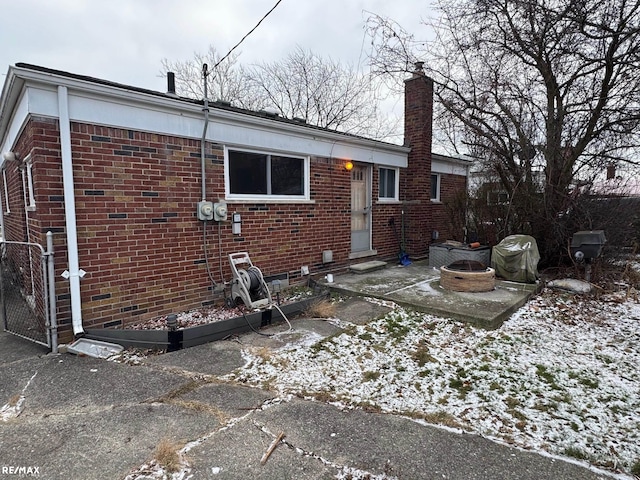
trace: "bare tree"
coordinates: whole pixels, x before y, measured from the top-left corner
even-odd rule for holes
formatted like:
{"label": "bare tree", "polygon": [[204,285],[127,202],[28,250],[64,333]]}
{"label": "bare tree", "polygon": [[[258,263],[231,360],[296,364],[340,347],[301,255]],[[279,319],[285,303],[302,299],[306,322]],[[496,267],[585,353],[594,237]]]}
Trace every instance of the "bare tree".
{"label": "bare tree", "polygon": [[162,67],[161,76],[166,77],[166,72],[174,72],[176,83],[176,94],[187,98],[200,99],[204,98],[204,90],[202,70],[203,64],[207,64],[210,70],[207,87],[209,99],[232,102],[245,108],[251,108],[251,98],[248,94],[248,89],[242,69],[238,64],[238,58],[241,53],[232,54],[220,62],[222,57],[217,51],[214,46],[210,46],[206,54],[194,53],[193,59],[182,61],[171,61],[165,58],[161,61]]}
{"label": "bare tree", "polygon": [[380,92],[377,85],[369,76],[330,58],[324,58],[310,51],[298,47],[283,60],[255,65],[245,71],[248,82],[260,92],[265,106],[278,109],[281,115],[291,118],[297,117],[315,125],[378,138],[387,134],[380,131],[385,126],[380,121],[380,113],[378,107]]}
{"label": "bare tree", "polygon": [[[258,64],[247,67],[237,66],[238,55],[232,56],[220,64],[210,77],[209,91],[214,99],[230,102],[239,107],[254,110],[274,109],[285,118],[298,118],[317,126],[388,141],[397,141],[395,134],[398,130],[399,120],[381,112],[380,103],[384,98],[384,88],[368,75],[333,60],[327,59],[298,47],[283,60]],[[196,54],[192,60],[186,61],[170,62],[165,59],[162,63],[164,71],[173,71],[176,76],[176,84],[179,94],[191,98],[202,98],[202,63],[208,63],[211,67],[219,63],[220,56],[211,46],[207,55]]]}
{"label": "bare tree", "polygon": [[375,72],[388,75],[402,71],[420,54],[427,55],[429,73],[437,84],[435,93],[454,139],[463,141],[469,153],[484,160],[509,195],[510,214],[516,221],[513,227],[536,235],[548,259],[558,255],[576,224],[571,214],[580,191],[575,184],[589,181],[613,162],[635,162],[628,154],[638,145],[640,121],[640,4],[635,0],[441,0],[438,7],[439,19],[431,22],[437,37],[427,51],[417,52],[413,38],[388,19],[373,16],[368,24],[375,46],[372,63]]}

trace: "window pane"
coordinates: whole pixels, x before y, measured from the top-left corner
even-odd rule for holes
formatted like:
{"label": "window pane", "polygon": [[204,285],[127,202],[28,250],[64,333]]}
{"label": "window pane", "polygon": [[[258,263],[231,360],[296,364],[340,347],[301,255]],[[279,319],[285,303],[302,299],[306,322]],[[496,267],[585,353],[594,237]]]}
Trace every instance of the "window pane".
{"label": "window pane", "polygon": [[433,175],[432,173],[431,178],[431,199],[436,200],[440,199],[439,198],[439,176],[437,175]]}
{"label": "window pane", "polygon": [[388,195],[386,195],[387,187],[387,169],[380,168],[379,171],[379,197],[384,198]]}
{"label": "window pane", "polygon": [[385,197],[390,198],[394,198],[395,196],[395,176],[396,172],[395,170],[387,169],[387,183],[386,188]]}
{"label": "window pane", "polygon": [[229,151],[229,170],[230,192],[234,194],[267,194],[267,155],[248,152]]}
{"label": "window pane", "polygon": [[379,194],[380,198],[395,198],[395,190],[396,180],[395,182],[396,171],[393,169],[380,168],[379,171]]}
{"label": "window pane", "polygon": [[303,180],[304,176],[303,159],[275,156],[271,156],[271,193],[274,195],[304,195],[304,184]]}

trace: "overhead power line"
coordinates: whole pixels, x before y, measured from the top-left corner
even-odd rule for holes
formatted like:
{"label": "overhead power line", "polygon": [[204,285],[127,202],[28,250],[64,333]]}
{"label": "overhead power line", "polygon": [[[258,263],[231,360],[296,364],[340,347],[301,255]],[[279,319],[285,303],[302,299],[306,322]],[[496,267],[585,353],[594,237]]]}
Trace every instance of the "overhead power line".
{"label": "overhead power line", "polygon": [[283,0],[278,0],[274,6],[267,12],[249,32],[233,47],[229,51],[226,55],[219,60],[213,68],[215,70],[225,59],[229,57],[232,52],[241,44],[242,44],[245,39],[255,31],[258,27],[275,9],[281,2]]}

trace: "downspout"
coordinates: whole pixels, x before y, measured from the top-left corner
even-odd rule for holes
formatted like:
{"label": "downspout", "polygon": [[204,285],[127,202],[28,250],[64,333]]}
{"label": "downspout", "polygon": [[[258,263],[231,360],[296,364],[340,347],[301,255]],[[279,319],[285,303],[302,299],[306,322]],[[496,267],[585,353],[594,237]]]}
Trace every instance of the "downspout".
{"label": "downspout", "polygon": [[202,70],[204,81],[204,126],[201,141],[201,193],[202,201],[206,201],[206,182],[205,171],[206,167],[205,160],[205,143],[209,120],[209,109],[207,87],[208,65],[205,63]]}
{"label": "downspout", "polygon": [[72,323],[74,335],[84,334],[82,322],[80,280],[85,272],[79,269],[79,260],[77,238],[73,169],[71,142],[70,121],[68,106],[68,87],[58,86],[58,99],[60,136],[64,199],[67,242],[68,270],[62,275],[69,280],[70,288]]}
{"label": "downspout", "polygon": [[4,220],[5,210],[6,208],[7,213],[10,213],[8,202],[6,206],[4,204],[8,198],[8,190],[5,171],[6,159],[0,166],[2,168],[2,172],[3,192],[4,196],[0,195],[0,240],[6,240],[4,224]]}
{"label": "downspout", "polygon": [[[0,241],[1,243],[4,239],[5,241],[4,220],[4,203],[1,193],[0,195]],[[5,187],[6,189],[6,182],[4,182]],[[0,252],[0,256],[2,254],[1,250]],[[6,195],[4,198],[6,199]],[[4,175],[4,170],[3,173]],[[4,181],[4,176],[3,179]]]}
{"label": "downspout", "polygon": [[[27,198],[29,194],[27,185],[26,184],[25,165],[23,164],[20,168],[22,180],[25,222],[26,237],[25,240],[27,243],[31,243],[29,220],[29,204]],[[31,295],[34,295],[35,289],[35,282],[33,272],[33,264],[31,255],[29,255],[29,266],[31,285]]]}

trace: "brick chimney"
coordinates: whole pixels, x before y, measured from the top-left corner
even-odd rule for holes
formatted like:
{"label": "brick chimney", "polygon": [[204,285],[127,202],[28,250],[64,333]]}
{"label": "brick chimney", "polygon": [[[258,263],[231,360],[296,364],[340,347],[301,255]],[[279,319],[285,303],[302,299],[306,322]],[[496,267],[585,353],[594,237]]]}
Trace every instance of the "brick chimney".
{"label": "brick chimney", "polygon": [[411,148],[408,158],[408,167],[402,182],[403,187],[401,199],[404,203],[406,250],[410,257],[419,258],[427,256],[432,231],[431,192],[431,161],[433,106],[433,80],[425,75],[423,68],[424,62],[416,62],[414,71],[411,78],[405,80],[404,137],[404,144]]}

